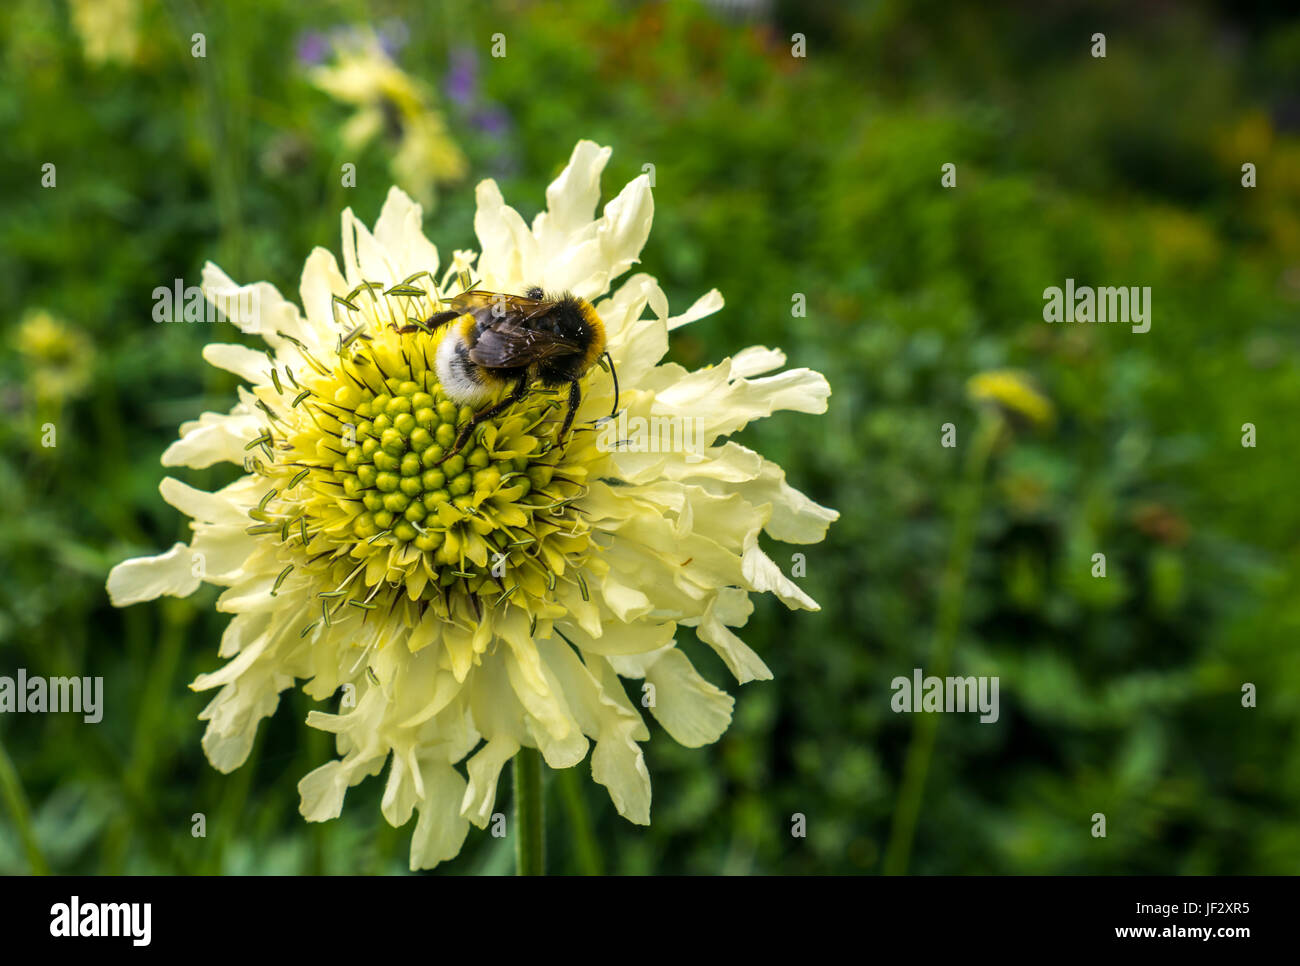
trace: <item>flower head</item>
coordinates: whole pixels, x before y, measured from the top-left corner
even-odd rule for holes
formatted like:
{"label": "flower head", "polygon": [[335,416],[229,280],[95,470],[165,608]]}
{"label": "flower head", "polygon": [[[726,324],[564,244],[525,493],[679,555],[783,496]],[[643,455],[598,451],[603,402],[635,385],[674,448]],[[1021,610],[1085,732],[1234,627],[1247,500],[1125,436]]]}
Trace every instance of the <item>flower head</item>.
{"label": "flower head", "polygon": [[[700,372],[662,363],[670,331],[722,308],[715,290],[675,317],[654,278],[635,273],[610,294],[611,283],[637,262],[654,211],[647,177],[638,177],[594,217],[609,149],[583,141],[547,193],[548,208],[528,227],[489,180],[478,185],[476,226],[481,252],[458,251],[440,278],[438,252],[421,232],[421,208],[393,188],[373,231],[343,212],[343,266],[321,248],[308,258],[300,288],[305,315],[265,283],[240,288],[212,264],[204,272],[204,290],[243,329],[266,339],[267,353],[235,345],[209,344],[204,358],[248,382],[233,410],[186,423],[162,463],[202,467],[224,460],[247,466],[247,475],[213,494],[164,478],[162,496],[194,519],[194,539],[159,556],[125,561],[109,574],[108,591],[117,605],[194,592],[202,579],[226,588],[217,607],[234,615],[220,646],[229,663],[191,685],[220,691],[206,709],[205,751],[215,767],[228,772],[246,760],[259,720],[274,712],[280,691],[302,678],[308,695],[324,701],[342,691],[338,713],[312,712],[308,724],[336,734],[339,756],[300,782],[301,812],[311,822],[339,816],[346,789],[389,765],[382,813],[396,827],[418,810],[410,867],[429,867],[458,853],[471,822],[483,828],[492,816],[499,772],[521,747],[537,747],[552,768],[573,767],[591,753],[591,772],[624,817],[649,822],[651,786],[639,745],[650,733],[619,678],[645,679],[657,695],[648,710],[678,742],[693,748],[716,740],[730,723],[733,699],[700,676],[677,641],[680,627],[693,627],[741,683],[772,676],[764,662],[732,632],[751,614],[750,593],[771,591],[792,608],[817,609],[759,547],[760,534],[791,543],[816,543],[837,515],[790,488],[780,467],[724,437],[779,409],[823,413],[830,390],[821,375],[802,368],[764,376],[784,363],[781,352],[755,346]],[[480,424],[459,454],[443,458],[473,412],[449,399],[431,362],[450,328],[401,332],[468,286],[516,295],[535,285],[595,301],[618,379],[623,426],[691,425],[693,446],[604,445],[602,432],[614,402],[613,375],[594,365],[581,378],[581,401],[571,433],[560,439],[566,398],[535,389]]]}
{"label": "flower head", "polygon": [[17,331],[16,346],[23,359],[35,398],[42,404],[57,404],[80,395],[90,382],[93,362],[93,348],[86,339],[81,338],[65,323],[43,308],[27,311]]}
{"label": "flower head", "polygon": [[115,62],[130,64],[136,63],[140,56],[140,40],[141,0],[70,0],[70,12],[73,25],[82,42],[86,58],[89,62],[99,65]]}
{"label": "flower head", "polygon": [[967,393],[973,401],[992,406],[1018,424],[1041,429],[1051,428],[1055,424],[1056,413],[1052,402],[1038,389],[1027,375],[1014,370],[990,370],[973,375],[967,382]]}
{"label": "flower head", "polygon": [[357,111],[342,129],[343,144],[357,150],[383,134],[396,144],[391,168],[398,181],[410,188],[424,205],[432,204],[436,183],[455,182],[464,176],[467,164],[463,154],[448,131],[429,88],[396,66],[380,37],[371,32],[355,32],[334,41],[335,59],[331,65],[312,68],[310,75],[314,84],[338,101],[356,106]]}

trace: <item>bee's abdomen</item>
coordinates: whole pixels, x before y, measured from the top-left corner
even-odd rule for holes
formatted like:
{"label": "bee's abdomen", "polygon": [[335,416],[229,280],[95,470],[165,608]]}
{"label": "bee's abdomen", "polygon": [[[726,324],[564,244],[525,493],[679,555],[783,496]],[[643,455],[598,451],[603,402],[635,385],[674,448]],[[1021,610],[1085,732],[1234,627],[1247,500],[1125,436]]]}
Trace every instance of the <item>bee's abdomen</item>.
{"label": "bee's abdomen", "polygon": [[435,367],[439,381],[449,398],[461,405],[479,406],[493,396],[494,388],[485,379],[481,368],[469,359],[470,346],[469,333],[476,323],[472,316],[466,315],[449,326],[437,349]]}

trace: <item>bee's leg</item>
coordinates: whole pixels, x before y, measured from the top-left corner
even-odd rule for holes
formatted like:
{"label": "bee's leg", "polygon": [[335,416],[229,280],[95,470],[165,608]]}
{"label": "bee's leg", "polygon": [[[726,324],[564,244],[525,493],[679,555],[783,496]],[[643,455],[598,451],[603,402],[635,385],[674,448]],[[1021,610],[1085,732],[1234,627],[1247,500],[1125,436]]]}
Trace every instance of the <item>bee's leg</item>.
{"label": "bee's leg", "polygon": [[515,403],[523,399],[527,391],[527,376],[520,378],[514,389],[508,396],[492,406],[477,412],[473,418],[460,430],[453,445],[435,465],[439,465],[461,450],[477,426],[482,422],[497,415]]}
{"label": "bee's leg", "polygon": [[568,399],[568,408],[564,422],[557,438],[562,442],[571,427],[581,400],[581,393],[579,381],[575,379],[570,384]]}
{"label": "bee's leg", "polygon": [[[614,401],[610,416],[596,420],[597,423],[602,422],[607,418],[612,418],[617,415],[620,396],[618,378],[612,357],[608,351],[604,353],[600,363],[602,369],[608,368],[613,381],[614,397]],[[609,365],[606,368],[606,359]]]}
{"label": "bee's leg", "polygon": [[399,326],[395,323],[390,323],[390,327],[400,334],[422,331],[430,334],[460,315],[458,311],[450,310],[437,313],[422,322],[414,321],[407,325]]}
{"label": "bee's leg", "polygon": [[436,312],[423,321],[412,319],[409,325],[399,325],[394,322],[389,322],[389,328],[403,335],[409,332],[425,332],[431,335],[436,332],[461,313],[449,310],[445,312]]}
{"label": "bee's leg", "polygon": [[425,325],[430,331],[434,331],[458,317],[461,313],[455,310],[447,310],[436,313],[429,318],[425,320]]}

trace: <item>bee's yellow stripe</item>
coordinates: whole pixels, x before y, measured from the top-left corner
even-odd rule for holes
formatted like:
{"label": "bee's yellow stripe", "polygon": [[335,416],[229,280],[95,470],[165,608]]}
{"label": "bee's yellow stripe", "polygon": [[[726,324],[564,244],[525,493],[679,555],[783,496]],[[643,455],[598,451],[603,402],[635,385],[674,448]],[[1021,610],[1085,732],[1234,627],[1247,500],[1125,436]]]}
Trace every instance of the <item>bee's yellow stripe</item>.
{"label": "bee's yellow stripe", "polygon": [[583,359],[582,368],[584,372],[596,363],[605,350],[606,344],[606,337],[605,328],[602,321],[591,304],[584,299],[578,299],[584,319],[592,331],[593,335]]}

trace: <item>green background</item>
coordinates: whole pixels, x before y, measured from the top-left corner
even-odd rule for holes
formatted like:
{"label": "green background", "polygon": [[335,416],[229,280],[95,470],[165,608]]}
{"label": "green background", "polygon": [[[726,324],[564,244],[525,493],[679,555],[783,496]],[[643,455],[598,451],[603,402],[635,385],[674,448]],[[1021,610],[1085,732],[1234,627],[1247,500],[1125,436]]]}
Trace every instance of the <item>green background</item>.
{"label": "green background", "polygon": [[[314,245],[337,250],[340,209],[373,222],[391,181],[385,140],[352,157],[338,139],[350,111],[311,85],[299,52],[313,33],[373,24],[402,39],[396,62],[435,89],[471,174],[442,188],[425,230],[443,252],[472,246],[473,182],[491,175],[527,219],[580,137],[614,147],[604,197],[654,163],[656,216],[640,268],[659,277],[676,311],[716,285],[726,310],[673,335],[670,359],[699,367],[753,343],[783,347],[791,364],[824,371],[834,390],[827,416],[780,414],[739,437],[784,466],[793,484],[843,514],[821,546],[767,548],[786,571],[801,550],[817,615],[761,599],[743,636],[773,668],[775,681],[737,687],[710,651],[683,641],[703,673],[738,697],[734,724],[715,746],[683,750],[651,721],[652,826],[628,825],[591,781],[548,777],[550,869],[628,873],[878,873],[916,717],[891,712],[889,680],[930,664],[937,602],[962,493],[963,456],[977,422],[965,380],[990,367],[1026,370],[1058,408],[1054,430],[1020,434],[992,457],[979,501],[953,671],[1000,676],[1001,720],[942,715],[909,870],[920,873],[1293,873],[1300,870],[1300,663],[1297,314],[1300,293],[1300,23],[1263,4],[792,3],[742,16],[695,3],[205,3],[141,0],[139,53],[128,62],[91,62],[63,3],[17,0],[0,10],[0,325],[4,326],[0,432],[0,673],[103,676],[105,719],[88,726],[77,715],[0,716],[9,767],[0,815],[0,872],[31,868],[13,813],[25,800],[37,848],[54,872],[405,872],[410,828],[390,830],[379,815],[380,778],[352,790],[340,821],[309,826],[297,815],[297,779],[331,756],[328,737],[301,724],[313,702],[289,690],[243,769],[222,777],[202,757],[194,675],[218,666],[215,590],[114,611],[102,588],[111,564],[186,539],[185,521],[158,496],[159,456],[182,421],[231,404],[235,378],[201,363],[210,325],[152,322],[152,290],[178,277],[193,285],[208,258],[241,282],[266,278],[295,300],[303,260]],[[1082,284],[1151,286],[1153,328],[1044,324],[1042,291],[1070,277]],[[71,348],[41,356],[19,350],[18,323],[35,307],[66,320]],[[509,872],[510,843],[474,829],[446,873]],[[474,90],[450,97],[448,70],[476,58]],[[235,468],[184,472],[194,486],[221,486]],[[339,163],[357,163],[357,187],[340,187]],[[57,164],[57,189],[39,187],[43,163]],[[959,427],[956,450],[938,445],[945,422]],[[207,58],[190,57],[193,32],[206,33]],[[82,366],[84,387],[49,392]],[[956,164],[957,188],[940,187],[940,166]],[[1089,56],[1095,31],[1107,34],[1107,57]],[[53,421],[59,445],[41,447],[41,424]],[[1106,553],[1108,577],[1091,577],[1093,553]],[[190,836],[193,813],[207,815],[207,837]],[[807,295],[807,317],[791,317],[792,294]],[[1241,186],[1244,162],[1257,166],[1258,188]],[[488,56],[496,32],[507,36],[507,57]],[[1242,708],[1244,682],[1258,687],[1258,707]],[[1093,812],[1107,815],[1107,837],[1091,835]],[[596,848],[572,846],[585,819]],[[807,57],[791,57],[793,33],[806,35]],[[806,815],[807,837],[790,835],[792,814]],[[1257,426],[1257,447],[1241,446],[1245,422]]]}

